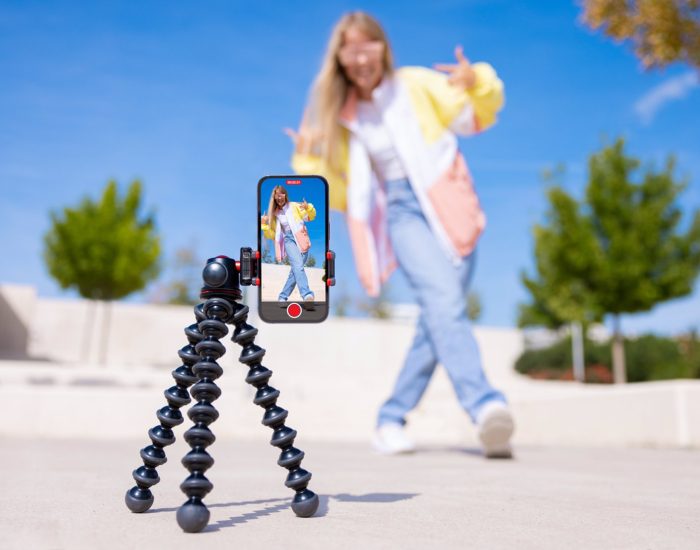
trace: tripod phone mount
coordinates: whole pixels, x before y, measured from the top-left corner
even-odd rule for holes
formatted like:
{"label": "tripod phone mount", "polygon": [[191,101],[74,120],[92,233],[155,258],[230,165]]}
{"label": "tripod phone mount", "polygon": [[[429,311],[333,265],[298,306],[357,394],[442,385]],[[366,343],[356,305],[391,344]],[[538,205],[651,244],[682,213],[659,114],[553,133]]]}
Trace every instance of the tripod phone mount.
{"label": "tripod phone mount", "polygon": [[[266,351],[254,343],[258,330],[247,323],[249,307],[236,301],[242,299],[241,285],[259,285],[260,253],[249,248],[242,248],[239,262],[223,255],[208,259],[202,273],[203,281],[200,298],[205,301],[194,307],[196,322],[183,329],[189,343],[177,352],[183,364],[171,372],[176,384],[163,392],[168,404],[156,412],[159,424],[148,431],[151,444],[139,451],[143,464],[132,473],[136,485],[125,494],[126,507],[134,513],[146,512],[153,504],[154,498],[150,488],[160,481],[156,468],[168,461],[163,448],[175,442],[173,428],[184,422],[180,408],[195,400],[187,414],[193,424],[183,435],[191,449],[181,461],[190,474],[179,486],[188,498],[177,511],[177,522],[185,532],[199,532],[207,526],[211,514],[202,500],[214,487],[204,474],[215,462],[206,449],[216,440],[209,426],[220,416],[212,403],[222,394],[215,381],[222,375],[223,369],[216,361],[227,351],[220,341],[228,332],[228,325],[234,325],[232,340],[243,348],[238,360],[249,368],[245,381],[257,389],[253,402],[264,409],[262,423],[273,430],[270,443],[281,450],[277,464],[289,470],[284,484],[295,492],[291,507],[298,517],[311,517],[319,506],[318,496],[307,488],[312,474],[300,466],[305,453],[292,445],[298,432],[284,424],[289,412],[276,404],[280,391],[267,384],[273,372],[261,364]],[[327,286],[334,285],[334,267],[330,252],[327,257]]]}

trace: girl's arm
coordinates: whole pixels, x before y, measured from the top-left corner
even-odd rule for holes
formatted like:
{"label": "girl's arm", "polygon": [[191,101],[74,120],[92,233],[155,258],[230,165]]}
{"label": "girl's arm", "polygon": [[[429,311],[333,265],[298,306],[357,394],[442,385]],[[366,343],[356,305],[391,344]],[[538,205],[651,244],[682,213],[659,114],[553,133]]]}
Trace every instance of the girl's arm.
{"label": "girl's arm", "polygon": [[407,67],[403,69],[405,75],[427,95],[434,110],[444,127],[462,135],[469,135],[487,128],[496,123],[498,113],[504,105],[503,83],[498,77],[492,66],[484,62],[470,64],[457,48],[456,52],[458,65],[437,65],[437,67],[449,73],[450,77],[437,71],[420,67]]}
{"label": "girl's arm", "polygon": [[305,199],[300,205],[302,213],[305,217],[305,221],[313,221],[316,216],[316,212],[315,208],[312,203],[308,203]]}
{"label": "girl's arm", "polygon": [[[305,175],[317,174],[325,177],[329,184],[329,204],[330,208],[346,212],[346,180],[345,175],[332,167],[320,156],[311,151],[311,135],[302,127],[298,132],[286,127],[285,132],[293,141],[295,148],[291,161],[291,166],[296,174]],[[339,156],[343,165],[347,164],[348,155],[347,130],[343,129],[341,133],[341,141],[337,144],[339,148]]]}
{"label": "girl's arm", "polygon": [[267,215],[263,215],[261,218],[261,229],[265,238],[275,240],[275,232],[270,223],[269,224],[269,219]]}

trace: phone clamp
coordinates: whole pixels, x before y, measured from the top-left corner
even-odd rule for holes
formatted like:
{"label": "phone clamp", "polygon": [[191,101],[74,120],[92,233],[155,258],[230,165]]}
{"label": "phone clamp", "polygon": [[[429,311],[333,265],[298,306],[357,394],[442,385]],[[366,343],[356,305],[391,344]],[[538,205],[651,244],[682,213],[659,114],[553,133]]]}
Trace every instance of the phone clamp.
{"label": "phone clamp", "polygon": [[327,287],[334,286],[336,282],[335,275],[335,265],[336,253],[329,249],[326,253],[326,273],[325,277]]}
{"label": "phone clamp", "polygon": [[[238,360],[249,368],[245,381],[257,389],[253,402],[265,409],[261,423],[274,430],[270,443],[281,450],[277,464],[289,470],[284,484],[296,492],[290,506],[298,517],[311,517],[319,506],[319,497],[307,487],[313,474],[300,467],[305,453],[292,445],[298,432],[284,424],[289,412],[276,404],[280,391],[267,384],[273,372],[261,364],[266,351],[253,342],[259,330],[246,323],[250,308],[238,302],[242,296],[240,285],[258,285],[260,254],[249,248],[242,248],[239,262],[223,255],[208,259],[203,271],[203,286],[199,295],[203,302],[194,307],[196,322],[183,329],[189,343],[177,352],[183,364],[171,372],[176,384],[163,392],[168,404],[156,412],[159,424],[147,432],[152,443],[139,452],[144,464],[132,472],[136,485],[125,494],[126,506],[134,513],[146,512],[152,505],[154,498],[150,488],[160,481],[156,468],[168,461],[163,448],[175,442],[173,428],[184,422],[180,408],[195,400],[187,414],[193,424],[183,435],[191,449],[181,461],[190,473],[180,486],[188,500],[176,511],[177,522],[185,532],[199,532],[207,526],[211,514],[202,500],[214,487],[204,474],[215,462],[206,449],[216,440],[209,426],[220,416],[212,404],[222,392],[215,382],[224,372],[217,360],[227,351],[220,341],[228,332],[227,324],[234,326],[232,340],[243,348]],[[331,275],[326,283],[330,286],[335,282]]]}

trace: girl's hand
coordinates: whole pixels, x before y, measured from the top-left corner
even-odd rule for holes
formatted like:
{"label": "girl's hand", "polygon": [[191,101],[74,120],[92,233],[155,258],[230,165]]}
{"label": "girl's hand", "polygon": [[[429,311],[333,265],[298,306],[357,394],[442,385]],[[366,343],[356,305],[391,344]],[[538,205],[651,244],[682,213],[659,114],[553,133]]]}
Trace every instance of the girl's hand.
{"label": "girl's hand", "polygon": [[452,85],[457,86],[465,90],[473,88],[476,83],[476,74],[467,58],[464,56],[462,46],[455,47],[455,56],[457,60],[458,64],[434,64],[435,69],[449,74],[448,82]]}
{"label": "girl's hand", "polygon": [[296,153],[304,155],[308,155],[311,154],[313,145],[318,139],[320,135],[318,131],[309,129],[309,128],[302,126],[298,132],[290,128],[284,128],[283,130],[292,140],[294,144]]}
{"label": "girl's hand", "polygon": [[268,216],[266,214],[261,217],[261,222],[263,225],[267,225],[269,220]]}
{"label": "girl's hand", "polygon": [[304,210],[306,210],[308,206],[308,204],[305,198],[304,198],[302,203],[301,204],[301,208]]}

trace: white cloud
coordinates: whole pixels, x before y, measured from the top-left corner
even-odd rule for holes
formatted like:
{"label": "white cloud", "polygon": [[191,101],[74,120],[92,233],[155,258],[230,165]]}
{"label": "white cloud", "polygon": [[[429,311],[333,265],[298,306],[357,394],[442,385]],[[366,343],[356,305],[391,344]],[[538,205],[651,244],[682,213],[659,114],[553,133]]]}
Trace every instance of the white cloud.
{"label": "white cloud", "polygon": [[639,99],[634,106],[634,110],[644,124],[649,124],[661,108],[668,103],[674,100],[681,99],[688,95],[690,90],[700,85],[700,79],[697,72],[693,71],[689,71],[681,75],[669,79],[655,87]]}

